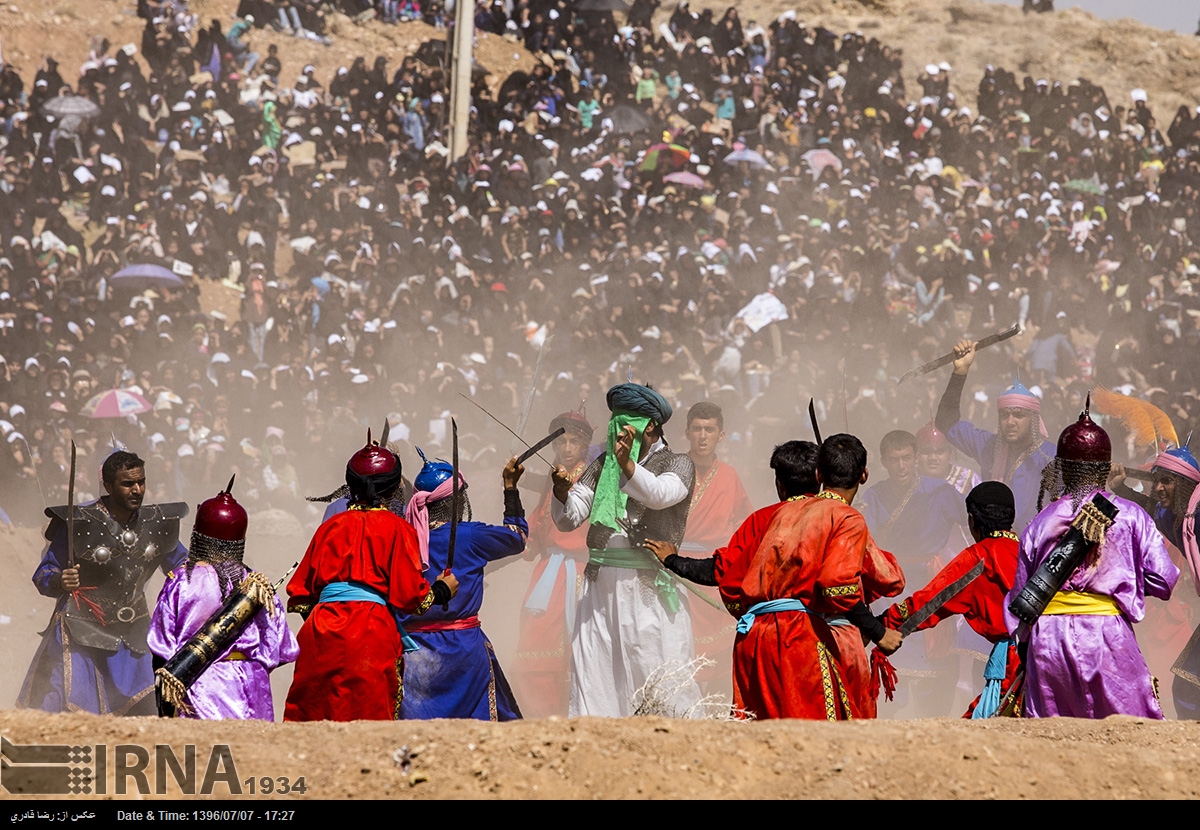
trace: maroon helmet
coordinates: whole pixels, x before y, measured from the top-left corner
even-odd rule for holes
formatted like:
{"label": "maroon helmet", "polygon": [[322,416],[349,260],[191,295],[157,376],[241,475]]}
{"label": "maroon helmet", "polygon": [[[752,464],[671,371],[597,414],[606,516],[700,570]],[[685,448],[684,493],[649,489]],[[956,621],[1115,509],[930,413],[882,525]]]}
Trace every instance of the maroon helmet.
{"label": "maroon helmet", "polygon": [[235,476],[231,478],[227,487],[215,496],[200,504],[197,510],[189,553],[189,563],[205,560],[212,562],[231,560],[241,561],[244,551],[248,520],[246,511],[231,494]]}
{"label": "maroon helmet", "polygon": [[917,446],[918,450],[927,449],[937,450],[949,446],[949,442],[944,433],[937,429],[933,421],[929,421],[916,434]]}
{"label": "maroon helmet", "polygon": [[554,432],[560,427],[578,435],[586,441],[590,442],[594,433],[594,427],[590,424],[581,408],[579,411],[574,410],[563,413],[553,418],[550,424],[550,432]]}
{"label": "maroon helmet", "polygon": [[1061,433],[1057,443],[1056,457],[1065,461],[1107,463],[1111,462],[1112,454],[1111,442],[1107,432],[1090,418],[1090,392],[1086,400],[1084,409],[1076,422],[1066,427]]}
{"label": "maroon helmet", "polygon": [[349,488],[351,501],[376,506],[383,497],[391,493],[401,484],[402,470],[399,457],[386,446],[387,435],[385,430],[383,441],[373,442],[368,428],[366,445],[354,454],[346,465],[346,481]]}

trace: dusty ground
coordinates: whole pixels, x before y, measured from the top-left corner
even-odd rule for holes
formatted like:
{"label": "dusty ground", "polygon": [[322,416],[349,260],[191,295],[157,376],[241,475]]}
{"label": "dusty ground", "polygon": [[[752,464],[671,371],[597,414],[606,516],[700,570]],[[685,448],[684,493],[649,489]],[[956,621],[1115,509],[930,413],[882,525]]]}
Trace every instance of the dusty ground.
{"label": "dusty ground", "polygon": [[[305,778],[307,793],[283,798],[657,798],[973,798],[1196,798],[1200,791],[1200,724],[1115,718],[1104,721],[968,722],[943,720],[833,724],[806,722],[721,723],[712,721],[557,719],[492,725],[469,722],[276,724],[161,721],[7,712],[0,715],[0,728],[13,743],[109,744],[109,795],[115,790],[113,753],[117,744],[168,744],[182,757],[183,745],[196,743],[202,769],[212,744],[228,743],[239,777]],[[217,784],[213,796],[229,797],[224,785]],[[180,796],[172,779],[166,796]]]}

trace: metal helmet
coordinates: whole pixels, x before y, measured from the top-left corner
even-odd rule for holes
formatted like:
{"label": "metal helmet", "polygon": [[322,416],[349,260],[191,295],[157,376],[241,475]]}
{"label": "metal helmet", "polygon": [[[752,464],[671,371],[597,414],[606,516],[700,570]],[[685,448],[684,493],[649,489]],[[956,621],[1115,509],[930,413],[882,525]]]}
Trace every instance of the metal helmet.
{"label": "metal helmet", "polygon": [[379,442],[372,442],[370,428],[367,432],[367,443],[351,457],[346,468],[359,476],[367,477],[391,474],[400,467],[400,461],[397,455]]}
{"label": "metal helmet", "polygon": [[933,421],[929,421],[916,433],[917,449],[936,450],[949,446],[949,442],[944,433],[937,429]]}
{"label": "metal helmet", "polygon": [[552,419],[550,423],[549,431],[554,432],[560,427],[579,436],[584,440],[590,442],[594,434],[594,427],[588,421],[583,411],[572,410],[561,414]]}
{"label": "metal helmet", "polygon": [[198,506],[194,527],[194,532],[216,540],[231,542],[245,540],[248,522],[247,512],[230,493],[235,479],[231,478],[227,488]]}
{"label": "metal helmet", "polygon": [[435,490],[443,483],[449,480],[453,474],[453,465],[441,459],[428,460],[421,448],[417,447],[416,451],[424,463],[421,469],[413,481],[414,490],[425,492],[431,492]]}
{"label": "metal helmet", "polygon": [[1084,409],[1076,422],[1066,427],[1061,433],[1057,443],[1056,457],[1065,461],[1105,463],[1111,462],[1112,454],[1111,442],[1107,432],[1090,418],[1090,392],[1086,400]]}

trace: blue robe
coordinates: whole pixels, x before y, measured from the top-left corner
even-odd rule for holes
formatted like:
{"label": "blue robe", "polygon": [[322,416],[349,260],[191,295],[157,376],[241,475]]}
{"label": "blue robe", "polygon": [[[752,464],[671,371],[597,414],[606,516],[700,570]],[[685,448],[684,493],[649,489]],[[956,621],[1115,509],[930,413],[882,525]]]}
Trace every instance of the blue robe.
{"label": "blue robe", "polygon": [[[146,642],[133,644],[133,649],[123,641],[115,652],[63,643],[63,611],[70,597],[51,587],[51,578],[67,568],[67,540],[66,523],[61,523],[32,579],[40,594],[58,599],[50,624],[42,634],[42,638],[16,703],[21,708],[37,708],[51,712],[84,712],[125,715],[154,715],[157,709],[154,694],[153,658]],[[175,549],[161,556],[159,565],[164,575],[187,561],[188,551],[179,542]]]}
{"label": "blue robe", "polygon": [[[480,627],[459,630],[409,633],[420,649],[405,654],[400,719],[471,718],[488,721],[507,721],[521,718],[514,697],[496,659],[492,645]],[[458,592],[445,609],[436,604],[420,617],[401,617],[406,630],[433,622],[461,620],[477,616],[483,601],[485,567],[491,562],[524,552],[528,527],[524,517],[504,517],[504,527],[475,522],[461,522],[457,529],[453,572],[459,583]],[[428,578],[431,582],[446,569],[450,525],[442,525],[430,531]]]}
{"label": "blue robe", "polygon": [[[1013,491],[1016,511],[1013,531],[1019,534],[1038,513],[1037,502],[1043,468],[1054,459],[1056,451],[1055,444],[1044,439],[1038,448],[1020,464],[1006,483]],[[945,434],[953,447],[976,461],[980,466],[981,479],[989,480],[996,452],[1001,439],[995,433],[975,427],[971,422],[963,420],[955,424]]]}

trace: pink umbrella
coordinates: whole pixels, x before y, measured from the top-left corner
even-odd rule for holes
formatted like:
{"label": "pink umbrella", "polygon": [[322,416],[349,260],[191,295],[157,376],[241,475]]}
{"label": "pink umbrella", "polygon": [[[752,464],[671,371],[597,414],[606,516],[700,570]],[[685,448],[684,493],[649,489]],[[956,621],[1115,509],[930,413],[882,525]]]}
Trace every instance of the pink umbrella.
{"label": "pink umbrella", "polygon": [[663,181],[700,189],[705,187],[705,183],[704,179],[695,173],[688,171],[678,171],[665,176]]}
{"label": "pink umbrella", "polygon": [[111,389],[96,395],[86,403],[81,411],[82,415],[95,419],[108,418],[121,418],[134,414],[139,414],[151,411],[152,406],[143,396],[135,392],[123,389]]}
{"label": "pink umbrella", "polygon": [[806,161],[813,175],[815,182],[826,168],[832,166],[840,173],[842,169],[842,162],[832,151],[825,149],[813,149],[803,154],[802,158]]}

